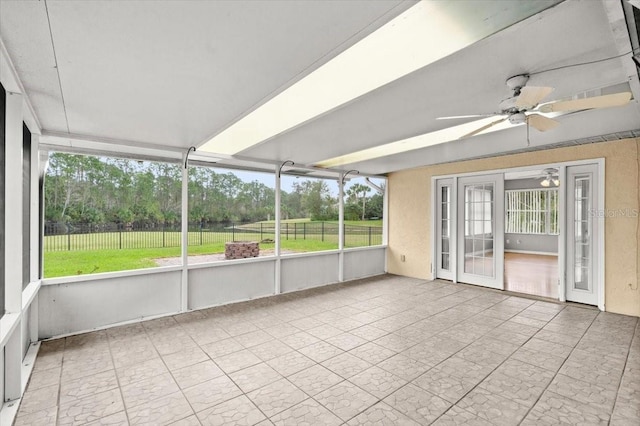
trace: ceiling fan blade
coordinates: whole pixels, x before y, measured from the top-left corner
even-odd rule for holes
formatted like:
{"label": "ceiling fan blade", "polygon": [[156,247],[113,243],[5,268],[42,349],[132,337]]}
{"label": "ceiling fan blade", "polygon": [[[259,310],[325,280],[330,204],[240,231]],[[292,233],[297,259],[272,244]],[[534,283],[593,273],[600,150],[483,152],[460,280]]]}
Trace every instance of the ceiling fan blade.
{"label": "ceiling fan blade", "polygon": [[591,109],[613,107],[627,105],[630,101],[632,96],[631,92],[622,92],[620,93],[565,101],[559,101],[540,106],[539,111],[544,113],[555,112],[564,112]]}
{"label": "ceiling fan blade", "polygon": [[459,139],[461,139],[473,136],[493,126],[501,123],[508,119],[508,116],[495,121],[494,121],[475,130],[460,137]]}
{"label": "ceiling fan blade", "polygon": [[454,116],[438,117],[437,120],[461,119],[472,118],[480,118],[493,116],[497,114],[498,113],[491,113],[487,114],[476,114],[466,115]]}
{"label": "ceiling fan blade", "polygon": [[529,114],[527,118],[528,123],[537,130],[543,132],[552,129],[556,127],[560,124],[559,122],[550,118],[537,114]]}
{"label": "ceiling fan blade", "polygon": [[531,109],[537,105],[552,92],[553,92],[554,88],[550,87],[545,87],[525,86],[520,90],[520,94],[516,101],[516,106],[521,109]]}

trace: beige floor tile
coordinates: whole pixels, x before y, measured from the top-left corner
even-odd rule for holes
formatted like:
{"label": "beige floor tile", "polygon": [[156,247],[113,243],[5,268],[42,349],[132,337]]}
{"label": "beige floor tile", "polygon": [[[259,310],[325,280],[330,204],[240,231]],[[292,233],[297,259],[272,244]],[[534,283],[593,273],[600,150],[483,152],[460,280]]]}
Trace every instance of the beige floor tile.
{"label": "beige floor tile", "polygon": [[420,424],[418,423],[384,403],[380,402],[357,416],[348,422],[346,424],[352,426],[361,425],[403,426],[416,426]]}
{"label": "beige floor tile", "polygon": [[308,395],[312,396],[327,389],[344,380],[342,377],[332,372],[323,366],[317,364],[315,365],[303,370],[288,377],[288,380],[303,391]]}
{"label": "beige floor tile", "polygon": [[407,381],[389,372],[378,367],[374,366],[350,378],[349,381],[350,381],[373,395],[381,399],[387,396],[406,384]]}
{"label": "beige floor tile", "polygon": [[249,348],[250,351],[263,361],[267,361],[292,351],[293,349],[287,345],[277,340],[272,340]]}
{"label": "beige floor tile", "polygon": [[299,349],[299,352],[316,362],[320,363],[328,359],[338,355],[344,352],[340,349],[328,343],[323,341],[318,342],[310,345]]}
{"label": "beige floor tile", "polygon": [[244,393],[247,393],[273,382],[282,378],[282,376],[275,370],[265,363],[260,363],[242,370],[240,370],[230,374],[229,376]]}
{"label": "beige floor tile", "polygon": [[231,353],[239,351],[245,349],[242,345],[233,338],[229,338],[216,342],[208,344],[202,346],[202,349],[213,359],[227,355]]}
{"label": "beige floor tile", "polygon": [[429,370],[432,367],[412,358],[410,358],[401,354],[398,354],[379,363],[377,366],[407,381],[411,381]]}
{"label": "beige floor tile", "polygon": [[127,410],[129,421],[131,425],[145,424],[146,425],[167,425],[190,416],[194,413],[189,404],[181,392],[177,392],[163,398],[157,399],[148,403],[142,404]]}
{"label": "beige floor tile", "polygon": [[354,335],[362,338],[366,340],[371,341],[379,338],[389,333],[384,330],[375,327],[367,324],[351,330],[350,333]]}
{"label": "beige floor tile", "polygon": [[609,420],[609,416],[600,412],[587,404],[583,404],[555,393],[547,391],[543,395],[526,417],[521,424],[528,426],[565,424],[568,425],[607,425]]}
{"label": "beige floor tile", "polygon": [[343,420],[346,421],[366,410],[378,401],[378,398],[370,394],[354,384],[348,381],[344,381],[314,396],[315,399]]}
{"label": "beige floor tile", "polygon": [[119,384],[116,375],[115,370],[108,370],[108,371],[85,377],[71,381],[63,382],[60,388],[60,405],[64,405],[93,394],[97,394],[109,390],[118,388]]}
{"label": "beige floor tile", "polygon": [[198,347],[193,347],[182,350],[178,352],[163,356],[162,358],[168,369],[172,371],[176,370],[208,360],[209,356]]}
{"label": "beige floor tile", "polygon": [[170,424],[170,426],[201,426],[201,423],[198,418],[194,415],[193,415],[177,421]]}
{"label": "beige floor tile", "polygon": [[198,418],[203,426],[217,426],[221,425],[238,426],[253,426],[267,419],[263,414],[246,396],[242,395],[210,408],[197,413]]}
{"label": "beige floor tile", "polygon": [[75,380],[84,377],[114,369],[114,365],[110,354],[102,355],[99,356],[79,361],[68,362],[65,360],[63,365],[61,378],[61,382]]}
{"label": "beige floor tile", "polygon": [[267,327],[262,329],[272,336],[277,339],[279,339],[296,333],[300,331],[298,328],[288,323],[281,323],[276,325]]}
{"label": "beige floor tile", "polygon": [[322,324],[322,325],[305,330],[309,334],[321,340],[325,340],[338,335],[342,334],[342,330],[327,324]]}
{"label": "beige floor tile", "polygon": [[35,390],[44,387],[59,384],[61,379],[61,367],[58,367],[45,370],[34,370],[29,380],[28,389]]}
{"label": "beige floor tile", "polygon": [[91,395],[60,406],[58,416],[58,425],[75,425],[88,423],[100,420],[100,419],[124,410],[124,405],[118,388],[101,393]]}
{"label": "beige floor tile", "polygon": [[582,403],[590,405],[597,408],[602,411],[606,411],[611,412],[615,401],[616,395],[615,390],[607,389],[597,385],[579,380],[561,374],[557,374],[549,386],[547,390]]}
{"label": "beige floor tile", "polygon": [[116,369],[116,373],[118,377],[120,386],[125,386],[142,380],[149,379],[153,377],[165,373],[169,373],[162,359],[156,358],[141,363]]}
{"label": "beige floor tile", "polygon": [[524,362],[546,369],[554,373],[558,371],[565,361],[565,358],[560,356],[554,355],[547,352],[521,347],[510,356],[510,359],[518,360]]}
{"label": "beige floor tile", "polygon": [[296,351],[288,353],[267,361],[267,364],[283,376],[287,377],[311,366],[315,364],[313,360]]}
{"label": "beige floor tile", "polygon": [[333,326],[339,329],[344,332],[349,332],[364,325],[364,323],[355,319],[349,318],[341,318],[343,319],[333,321],[328,323],[328,324]]}
{"label": "beige floor tile", "polygon": [[29,414],[56,406],[58,402],[59,386],[57,384],[33,390],[28,389],[21,400],[19,411],[19,414]]}
{"label": "beige floor tile", "polygon": [[478,426],[493,426],[490,422],[482,419],[473,414],[454,405],[433,423],[434,426],[457,426],[461,425]]}
{"label": "beige floor tile", "polygon": [[206,361],[179,369],[172,372],[173,377],[181,389],[185,389],[225,374],[213,361]]}
{"label": "beige floor tile", "polygon": [[193,339],[185,332],[179,331],[173,334],[169,333],[164,333],[154,336],[152,335],[150,339],[156,350],[161,356],[172,354],[190,348],[194,348],[197,346]]}
{"label": "beige floor tile", "polygon": [[526,349],[542,351],[556,356],[561,357],[566,359],[572,351],[572,348],[568,346],[556,343],[551,342],[534,337],[522,346],[522,347]]}
{"label": "beige floor tile", "polygon": [[451,407],[451,403],[412,384],[408,384],[390,395],[383,400],[386,404],[411,418],[421,424],[430,424]]}
{"label": "beige floor tile", "polygon": [[214,358],[214,362],[224,371],[228,374],[235,372],[260,363],[262,362],[257,356],[247,349],[243,349],[243,350],[226,355]]}
{"label": "beige floor tile", "polygon": [[326,339],[327,342],[343,350],[344,351],[348,351],[357,347],[367,342],[367,340],[350,333],[346,332]]}
{"label": "beige floor tile", "polygon": [[347,352],[341,354],[322,362],[323,366],[342,377],[347,379],[367,369],[372,366],[372,364]]}
{"label": "beige floor tile", "polygon": [[236,336],[260,330],[255,324],[248,322],[239,322],[235,321],[231,323],[224,325],[223,328],[230,336]]}
{"label": "beige floor tile", "polygon": [[375,340],[372,342],[378,345],[397,353],[404,351],[416,345],[418,343],[413,340],[405,338],[393,333],[390,333]]}
{"label": "beige floor tile", "polygon": [[516,425],[522,420],[530,408],[518,403],[513,400],[492,393],[480,387],[477,387],[459,401],[456,405],[495,425]]}
{"label": "beige floor tile", "polygon": [[322,321],[308,317],[304,317],[288,322],[292,325],[301,330],[306,330],[323,325]]}
{"label": "beige floor tile", "polygon": [[248,398],[269,418],[299,403],[308,398],[304,392],[285,379],[281,379],[261,388],[247,394]]}
{"label": "beige floor tile", "polygon": [[373,342],[369,342],[362,345],[349,351],[349,353],[358,357],[372,364],[376,364],[396,354],[396,352],[389,349],[383,347]]}
{"label": "beige floor tile", "polygon": [[238,335],[233,338],[246,348],[250,348],[275,339],[271,335],[262,330],[257,330],[244,334]]}
{"label": "beige floor tile", "polygon": [[538,399],[542,394],[546,386],[551,380],[551,374],[545,370],[539,369],[540,373],[545,372],[548,374],[545,381],[536,380],[529,377],[509,375],[497,370],[492,373],[478,385],[478,388],[486,390],[492,394],[510,399],[524,406],[531,407]]}
{"label": "beige floor tile", "polygon": [[299,349],[312,344],[320,341],[321,340],[304,331],[300,331],[281,338],[281,341],[289,346],[294,349]]}
{"label": "beige floor tile", "polygon": [[52,349],[51,351],[45,352],[39,351],[34,367],[34,372],[62,367],[63,355],[63,350],[56,351]]}
{"label": "beige floor tile", "polygon": [[164,373],[159,375],[130,384],[121,388],[125,404],[128,409],[166,396],[180,390],[170,373]]}
{"label": "beige floor tile", "polygon": [[56,424],[58,406],[54,406],[47,409],[32,412],[27,414],[21,411],[16,418],[13,426],[48,426]]}
{"label": "beige floor tile", "polygon": [[231,337],[226,331],[220,328],[210,327],[205,328],[195,332],[189,333],[190,337],[194,340],[196,344],[201,345],[220,341]]}
{"label": "beige floor tile", "polygon": [[101,417],[101,418],[86,425],[90,426],[123,426],[130,425],[125,411],[121,411],[116,413],[115,413],[105,417]]}
{"label": "beige floor tile", "polygon": [[478,384],[479,380],[475,380],[470,378],[460,377],[451,374],[445,370],[439,367],[435,367],[412,381],[412,383],[452,403],[456,402],[460,399]]}
{"label": "beige floor tile", "polygon": [[96,361],[100,359],[111,358],[111,354],[108,342],[106,340],[91,346],[89,345],[70,348],[65,349],[64,354],[64,363],[79,363]]}
{"label": "beige floor tile", "polygon": [[342,420],[328,410],[313,399],[310,398],[274,416],[270,419],[274,425],[279,426],[320,425],[331,426],[337,426],[342,424]]}
{"label": "beige floor tile", "polygon": [[229,377],[224,375],[184,390],[183,393],[196,413],[241,395],[242,391],[235,385]]}
{"label": "beige floor tile", "polygon": [[576,336],[563,334],[543,329],[535,333],[534,337],[538,339],[546,340],[547,341],[564,345],[571,347],[575,347],[580,340],[580,336]]}
{"label": "beige floor tile", "polygon": [[423,342],[401,352],[403,356],[411,358],[424,364],[429,367],[433,367],[455,354],[456,350],[440,347],[436,344],[428,342]]}

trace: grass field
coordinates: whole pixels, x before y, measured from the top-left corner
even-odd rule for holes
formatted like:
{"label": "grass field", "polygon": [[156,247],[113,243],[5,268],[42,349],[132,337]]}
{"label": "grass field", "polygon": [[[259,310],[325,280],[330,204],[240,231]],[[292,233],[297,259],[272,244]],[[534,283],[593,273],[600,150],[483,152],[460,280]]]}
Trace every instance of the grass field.
{"label": "grass field", "polygon": [[[115,232],[45,236],[44,241],[44,274],[46,278],[157,267],[155,259],[180,256],[181,233],[177,232],[134,232]],[[224,253],[224,242],[245,240],[258,241],[275,239],[274,233],[240,232],[237,228],[235,232],[189,232],[188,254],[193,255]],[[302,227],[290,228],[287,233],[281,233],[282,250],[298,252],[306,252],[338,249],[338,239],[337,230],[332,234],[331,226],[327,224],[325,234],[308,232],[303,233]],[[361,229],[345,235],[345,247],[356,247],[382,244],[382,236],[380,230],[375,228],[381,226],[381,221],[350,222],[351,225],[367,224]],[[272,249],[275,244],[265,242],[260,244],[261,249]],[[372,227],[371,236],[368,227]]]}

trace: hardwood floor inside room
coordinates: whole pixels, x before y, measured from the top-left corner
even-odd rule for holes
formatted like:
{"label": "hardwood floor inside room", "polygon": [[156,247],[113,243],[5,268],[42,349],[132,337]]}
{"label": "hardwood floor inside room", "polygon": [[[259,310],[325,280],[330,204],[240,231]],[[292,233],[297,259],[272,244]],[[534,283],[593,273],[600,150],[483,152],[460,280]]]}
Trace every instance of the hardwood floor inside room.
{"label": "hardwood floor inside room", "polygon": [[504,253],[505,265],[505,290],[556,299],[558,298],[558,256],[515,253]]}

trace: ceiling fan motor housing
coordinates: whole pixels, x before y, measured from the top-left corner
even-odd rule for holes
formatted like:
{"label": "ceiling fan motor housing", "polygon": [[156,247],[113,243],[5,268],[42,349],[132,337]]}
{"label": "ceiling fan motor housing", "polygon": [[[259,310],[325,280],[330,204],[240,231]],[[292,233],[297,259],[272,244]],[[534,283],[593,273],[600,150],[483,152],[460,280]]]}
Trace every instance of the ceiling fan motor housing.
{"label": "ceiling fan motor housing", "polygon": [[526,121],[526,116],[524,113],[520,112],[516,113],[509,116],[509,121],[510,123],[515,125],[520,124],[524,124]]}
{"label": "ceiling fan motor housing", "polygon": [[515,92],[516,92],[516,97],[521,88],[525,86],[529,79],[529,75],[524,74],[522,75],[518,75],[511,77],[507,79],[506,84],[509,88]]}

